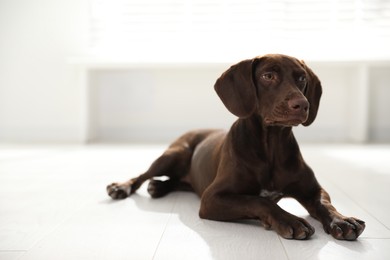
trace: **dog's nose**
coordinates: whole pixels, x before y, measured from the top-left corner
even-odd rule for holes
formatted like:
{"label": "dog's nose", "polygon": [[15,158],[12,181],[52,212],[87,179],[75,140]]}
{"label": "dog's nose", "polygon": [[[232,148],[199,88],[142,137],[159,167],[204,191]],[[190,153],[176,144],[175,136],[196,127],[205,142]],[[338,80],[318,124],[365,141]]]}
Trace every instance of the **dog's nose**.
{"label": "dog's nose", "polygon": [[308,108],[309,108],[309,104],[306,98],[302,97],[300,98],[291,99],[288,101],[288,105],[291,110],[295,112],[299,112],[302,111],[307,112]]}

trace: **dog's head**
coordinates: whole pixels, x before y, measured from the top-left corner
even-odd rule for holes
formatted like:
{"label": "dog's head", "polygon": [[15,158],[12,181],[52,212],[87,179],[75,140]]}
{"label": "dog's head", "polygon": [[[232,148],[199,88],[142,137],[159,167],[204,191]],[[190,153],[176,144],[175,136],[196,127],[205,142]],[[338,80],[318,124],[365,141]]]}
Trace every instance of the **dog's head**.
{"label": "dog's head", "polygon": [[321,84],[318,78],[304,62],[289,56],[277,54],[273,54],[242,61],[231,67],[225,72],[221,76],[216,82],[215,89],[224,104],[231,113],[241,118],[245,118],[255,114],[261,117],[265,125],[295,126],[301,124],[307,126],[311,124],[316,117],[322,92]]}

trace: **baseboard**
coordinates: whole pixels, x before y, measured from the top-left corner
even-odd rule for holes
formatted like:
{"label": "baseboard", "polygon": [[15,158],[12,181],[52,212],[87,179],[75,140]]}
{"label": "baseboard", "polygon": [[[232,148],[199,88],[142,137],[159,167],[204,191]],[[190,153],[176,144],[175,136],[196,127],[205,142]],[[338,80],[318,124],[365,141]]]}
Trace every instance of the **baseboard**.
{"label": "baseboard", "polygon": [[44,127],[46,128],[38,127],[14,127],[10,128],[4,127],[0,127],[0,142],[5,143],[36,143],[41,142],[54,143],[80,143],[83,141],[80,137],[80,129],[73,127]]}
{"label": "baseboard", "polygon": [[[184,133],[195,128],[187,126],[178,126],[166,127],[156,126],[147,128],[144,127],[102,128],[95,129],[96,133],[96,137],[90,141],[107,142],[122,142],[145,143],[167,143],[171,142]],[[80,129],[73,127],[39,128],[30,127],[8,128],[0,127],[0,142],[7,143],[23,143],[46,142],[84,143],[80,134]],[[314,126],[306,127],[301,126],[293,128],[296,139],[300,142],[350,142],[351,140],[346,129],[339,127],[320,127]],[[369,142],[390,142],[390,128],[383,128],[379,129],[370,129],[369,134]]]}

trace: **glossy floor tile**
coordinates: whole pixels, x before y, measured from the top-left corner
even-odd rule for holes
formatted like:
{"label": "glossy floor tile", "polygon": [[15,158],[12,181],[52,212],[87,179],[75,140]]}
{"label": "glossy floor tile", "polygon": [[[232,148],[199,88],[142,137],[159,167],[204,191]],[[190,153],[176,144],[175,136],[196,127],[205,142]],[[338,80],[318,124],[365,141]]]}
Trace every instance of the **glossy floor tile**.
{"label": "glossy floor tile", "polygon": [[166,148],[160,145],[91,145],[87,146],[65,145],[39,146],[0,145],[0,259],[188,259],[284,259],[288,260],[315,259],[390,259],[390,145],[301,145],[303,155],[314,170],[319,181],[331,195],[333,203],[339,211],[346,215],[356,216],[366,221],[366,230],[356,242],[337,241],[325,233],[319,223],[310,217],[298,203],[290,199],[284,199],[279,204],[288,211],[305,218],[315,227],[316,232],[309,241],[282,240],[275,232],[265,230],[255,220],[231,223],[203,220],[198,217],[199,199],[194,193],[177,192],[160,199],[150,199],[144,186],[133,197],[120,201],[113,201],[105,194],[105,186],[114,181],[121,181],[137,175],[147,169],[152,161]]}

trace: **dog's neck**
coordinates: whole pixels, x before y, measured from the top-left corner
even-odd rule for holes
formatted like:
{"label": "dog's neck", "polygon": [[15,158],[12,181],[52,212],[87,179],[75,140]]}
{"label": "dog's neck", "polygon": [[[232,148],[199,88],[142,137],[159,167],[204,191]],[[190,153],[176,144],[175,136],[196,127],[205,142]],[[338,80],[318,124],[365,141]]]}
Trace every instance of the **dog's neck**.
{"label": "dog's neck", "polygon": [[258,140],[264,143],[269,143],[269,144],[273,143],[273,140],[277,140],[279,142],[283,139],[290,139],[292,136],[292,127],[290,126],[266,125],[261,117],[256,115],[254,115],[247,118],[241,118],[236,121],[233,125],[231,130],[236,133],[233,134],[239,134],[238,138],[247,138],[253,141]]}
{"label": "dog's neck", "polygon": [[[265,125],[262,118],[256,115],[246,118],[241,118],[236,121],[231,128],[228,138],[231,138],[233,151],[240,154],[240,157],[245,157],[255,159],[265,159],[270,160],[269,156],[274,156],[274,151],[278,151],[295,152],[298,148],[297,144],[292,132],[292,127],[288,126],[269,126]],[[283,145],[283,147],[279,146]]]}

